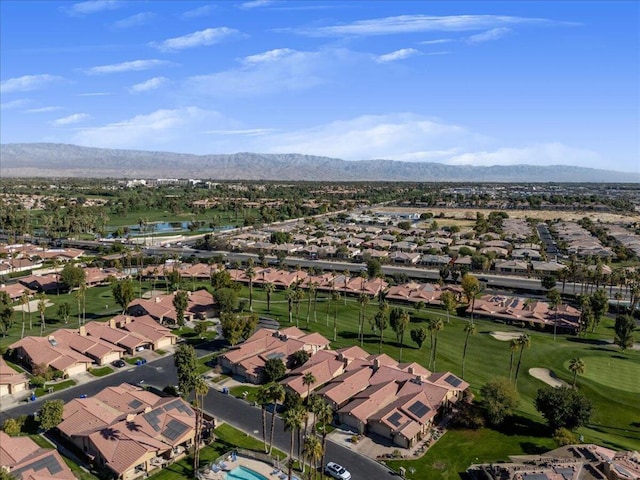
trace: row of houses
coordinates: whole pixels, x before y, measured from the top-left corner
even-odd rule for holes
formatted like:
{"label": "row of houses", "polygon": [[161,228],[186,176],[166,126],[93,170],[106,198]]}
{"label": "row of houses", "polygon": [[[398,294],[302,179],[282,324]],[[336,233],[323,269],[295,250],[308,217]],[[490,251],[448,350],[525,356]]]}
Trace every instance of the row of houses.
{"label": "row of houses", "polygon": [[[281,359],[286,366],[290,366],[292,355],[301,349],[311,355],[306,363],[294,369],[287,368],[288,375],[281,383],[287,391],[295,392],[304,399],[311,391],[332,407],[340,423],[359,433],[370,432],[381,435],[400,447],[409,448],[428,434],[434,422],[450,409],[452,405],[462,398],[469,385],[450,372],[431,372],[417,363],[400,363],[385,354],[371,355],[356,345],[333,351],[329,349],[329,341],[318,333],[308,334],[295,327],[290,327],[282,330],[260,329],[244,342],[219,357],[220,365],[227,371],[240,376],[253,383],[260,383],[263,379],[264,365],[269,359]],[[309,373],[316,379],[312,385],[308,385],[304,378]]]}
{"label": "row of houses", "polygon": [[126,480],[145,475],[150,471],[181,459],[193,443],[195,428],[195,413],[190,405],[179,397],[163,397],[129,384],[107,387],[92,397],[74,399],[65,404],[62,421],[57,428],[61,435],[86,456],[94,468],[107,470],[116,478]]}
{"label": "row of houses", "polygon": [[[119,315],[105,323],[92,321],[76,329],[58,329],[46,337],[27,336],[9,345],[13,358],[32,369],[43,367],[47,367],[60,372],[68,378],[84,372],[93,366],[106,365],[125,356],[144,349],[156,350],[170,347],[176,343],[177,338],[168,327],[162,326],[153,318],[147,315],[136,317]],[[4,393],[16,393],[11,389],[7,388]]]}

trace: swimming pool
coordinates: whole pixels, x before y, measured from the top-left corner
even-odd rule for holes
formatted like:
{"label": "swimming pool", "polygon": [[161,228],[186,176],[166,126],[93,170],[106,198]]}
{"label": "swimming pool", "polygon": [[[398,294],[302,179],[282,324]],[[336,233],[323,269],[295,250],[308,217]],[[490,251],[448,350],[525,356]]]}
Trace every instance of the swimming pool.
{"label": "swimming pool", "polygon": [[239,466],[230,471],[225,474],[225,480],[268,480],[266,477],[248,468],[243,466]]}

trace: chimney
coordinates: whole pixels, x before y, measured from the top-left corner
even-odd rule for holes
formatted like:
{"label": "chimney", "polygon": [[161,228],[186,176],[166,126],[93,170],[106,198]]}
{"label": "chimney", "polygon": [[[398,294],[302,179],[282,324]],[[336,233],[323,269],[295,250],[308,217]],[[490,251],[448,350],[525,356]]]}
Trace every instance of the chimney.
{"label": "chimney", "polygon": [[127,415],[126,420],[128,422],[130,422],[134,420],[136,416],[136,414],[135,413],[131,413]]}
{"label": "chimney", "polygon": [[116,322],[115,317],[109,320],[109,328],[115,329],[116,327]]}
{"label": "chimney", "polygon": [[87,335],[86,328],[83,324],[79,329],[79,335],[82,337],[86,337]]}
{"label": "chimney", "polygon": [[380,362],[378,358],[375,358],[373,361],[373,368],[374,372],[378,370],[380,366]]}
{"label": "chimney", "polygon": [[409,366],[408,369],[408,373],[411,374],[415,374],[415,370],[413,366]]}
{"label": "chimney", "polygon": [[161,302],[161,298],[158,296],[154,298],[155,302],[155,303],[159,303]]}

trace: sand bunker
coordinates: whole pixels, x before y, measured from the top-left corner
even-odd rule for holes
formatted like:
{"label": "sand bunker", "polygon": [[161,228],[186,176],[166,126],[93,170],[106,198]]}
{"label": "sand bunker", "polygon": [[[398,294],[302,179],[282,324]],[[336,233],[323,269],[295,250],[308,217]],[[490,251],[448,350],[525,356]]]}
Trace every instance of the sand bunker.
{"label": "sand bunker", "polygon": [[500,341],[510,341],[510,340],[519,338],[522,334],[523,333],[515,332],[503,332],[498,331],[494,332],[491,332],[490,335],[494,338]]}
{"label": "sand bunker", "polygon": [[567,383],[557,378],[554,373],[550,370],[546,368],[529,368],[529,374],[534,377],[553,387],[568,386]]}

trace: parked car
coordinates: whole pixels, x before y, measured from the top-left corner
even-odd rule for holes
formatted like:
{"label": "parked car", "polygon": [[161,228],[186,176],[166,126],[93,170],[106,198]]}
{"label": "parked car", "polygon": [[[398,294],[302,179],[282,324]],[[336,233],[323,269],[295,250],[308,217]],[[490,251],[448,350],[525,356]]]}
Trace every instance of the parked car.
{"label": "parked car", "polygon": [[329,475],[335,479],[340,480],[350,480],[351,476],[350,472],[340,465],[336,463],[332,462],[328,462],[324,469],[324,472]]}
{"label": "parked car", "polygon": [[126,365],[125,361],[121,359],[116,359],[118,360],[115,360],[111,363],[114,367],[121,368],[125,366]]}

